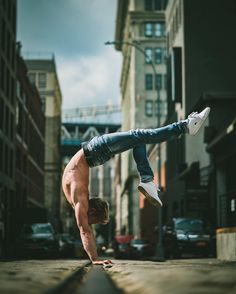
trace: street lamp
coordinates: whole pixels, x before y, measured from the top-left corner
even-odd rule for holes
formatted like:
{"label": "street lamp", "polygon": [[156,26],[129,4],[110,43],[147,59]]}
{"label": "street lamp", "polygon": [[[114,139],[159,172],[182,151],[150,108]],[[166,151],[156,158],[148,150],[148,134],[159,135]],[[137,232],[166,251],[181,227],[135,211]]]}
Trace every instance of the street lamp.
{"label": "street lamp", "polygon": [[[124,41],[122,40],[120,41],[108,41],[104,44],[107,45],[123,45],[123,44],[134,47],[136,49],[143,54],[145,58],[147,58],[149,62],[150,61],[154,74],[154,79],[157,92],[157,127],[160,127],[161,123],[160,103],[161,103],[160,95],[160,91],[156,81],[157,77],[157,74],[154,62],[153,61],[149,56],[147,56],[145,50],[135,42]],[[158,207],[158,241],[156,249],[155,257],[153,258],[157,261],[165,261],[164,256],[162,240],[163,239],[162,224],[162,209]],[[158,168],[157,166],[159,179],[159,184],[161,187],[161,152],[160,143],[157,148],[158,153]]]}

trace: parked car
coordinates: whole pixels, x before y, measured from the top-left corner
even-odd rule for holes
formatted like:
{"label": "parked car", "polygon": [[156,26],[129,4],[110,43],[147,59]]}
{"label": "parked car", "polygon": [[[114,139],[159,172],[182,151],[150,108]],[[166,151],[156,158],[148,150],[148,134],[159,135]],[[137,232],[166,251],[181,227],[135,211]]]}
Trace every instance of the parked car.
{"label": "parked car", "polygon": [[58,234],[57,237],[58,242],[59,246],[59,255],[62,257],[74,257],[75,255],[75,238],[71,235],[67,233],[61,233],[63,234]]}
{"label": "parked car", "polygon": [[133,239],[130,244],[132,249],[132,258],[146,258],[151,255],[150,245],[148,241],[140,239]]}
{"label": "parked car", "polygon": [[56,257],[58,253],[58,242],[55,235],[52,225],[49,223],[36,223],[32,224],[27,224],[23,225],[18,241],[17,245],[18,253],[23,257],[32,257],[30,256],[39,257],[45,256],[50,257]]}
{"label": "parked car", "polygon": [[184,253],[197,255],[201,254],[203,256],[215,256],[216,252],[216,243],[215,232],[210,224],[206,220],[198,218],[173,218],[163,229],[163,242],[166,258],[174,257],[172,258],[180,258]]}

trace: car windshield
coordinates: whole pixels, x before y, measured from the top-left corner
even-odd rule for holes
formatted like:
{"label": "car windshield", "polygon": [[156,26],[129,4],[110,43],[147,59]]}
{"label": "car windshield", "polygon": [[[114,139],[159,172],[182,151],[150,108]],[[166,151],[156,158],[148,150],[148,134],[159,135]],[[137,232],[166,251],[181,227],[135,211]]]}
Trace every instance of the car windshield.
{"label": "car windshield", "polygon": [[205,226],[203,220],[199,219],[176,219],[175,222],[175,228],[179,230],[189,231],[193,230],[194,232],[195,230],[198,231],[202,230]]}
{"label": "car windshield", "polygon": [[48,224],[34,224],[30,227],[32,227],[33,233],[38,234],[52,234],[53,232],[52,227]]}

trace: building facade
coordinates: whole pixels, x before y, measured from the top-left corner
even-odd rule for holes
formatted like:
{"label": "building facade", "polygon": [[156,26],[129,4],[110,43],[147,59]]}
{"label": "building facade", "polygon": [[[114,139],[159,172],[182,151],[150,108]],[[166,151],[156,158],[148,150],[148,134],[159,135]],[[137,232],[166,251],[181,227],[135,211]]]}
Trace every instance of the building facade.
{"label": "building facade", "polygon": [[45,183],[44,203],[48,211],[50,220],[56,229],[60,229],[60,202],[61,180],[61,167],[60,144],[61,116],[61,112],[62,96],[58,79],[54,55],[50,58],[44,59],[26,59],[26,63],[28,70],[28,75],[31,83],[35,85],[40,94],[42,105],[46,120],[45,123],[45,154],[44,161]]}
{"label": "building facade", "polygon": [[16,0],[4,1],[0,1],[0,257],[4,254],[13,237],[11,230],[11,221],[13,208],[16,204],[15,197],[15,180],[14,169],[15,161],[15,105],[16,77],[15,73],[16,67],[15,45],[16,41]]}
{"label": "building facade", "polygon": [[[120,83],[122,98],[122,130],[124,131],[135,128],[141,128],[156,127],[162,125],[166,118],[167,105],[166,102],[166,67],[165,63],[166,49],[165,24],[165,17],[164,10],[166,5],[166,1],[156,1],[134,0],[127,1],[119,0],[118,3],[115,38],[116,44],[115,46],[116,50],[121,51],[123,56],[123,63]],[[143,211],[144,207],[149,205],[139,194],[137,190],[139,179],[134,161],[132,155],[132,150],[121,154],[120,160],[120,173],[117,180],[120,184],[117,188],[116,194],[117,208],[117,234],[129,234],[141,237],[145,231],[152,230],[152,234],[156,224],[154,220],[152,227],[145,226],[145,228],[140,228],[140,215]],[[163,168],[165,161],[165,154],[164,145],[162,145],[162,159],[160,164]],[[155,154],[155,159],[157,156],[157,149],[152,146],[148,146],[149,153]],[[154,171],[157,171],[157,163],[154,159],[153,166]],[[158,106],[160,110],[161,117],[158,126]]]}
{"label": "building facade", "polygon": [[38,222],[47,221],[46,212],[44,208],[44,161],[45,139],[45,118],[39,93],[35,86],[32,85],[27,75],[27,68],[25,63],[20,54],[20,45],[18,42],[17,62],[16,77],[17,77],[15,117],[16,127],[16,145],[15,176],[16,198],[16,207],[14,217],[16,236],[24,223],[33,222]]}
{"label": "building facade", "polygon": [[167,143],[167,187],[168,209],[167,217],[176,216],[198,216],[206,218],[217,226],[235,225],[235,186],[232,175],[229,171],[229,167],[235,164],[235,82],[236,40],[234,36],[234,29],[236,24],[235,13],[235,4],[230,0],[222,6],[222,2],[210,0],[206,1],[182,0],[169,1],[166,12],[167,43],[168,47],[167,78],[168,122],[184,118],[193,111],[199,111],[206,106],[210,106],[212,110],[205,126],[196,137],[184,136],[179,140]]}

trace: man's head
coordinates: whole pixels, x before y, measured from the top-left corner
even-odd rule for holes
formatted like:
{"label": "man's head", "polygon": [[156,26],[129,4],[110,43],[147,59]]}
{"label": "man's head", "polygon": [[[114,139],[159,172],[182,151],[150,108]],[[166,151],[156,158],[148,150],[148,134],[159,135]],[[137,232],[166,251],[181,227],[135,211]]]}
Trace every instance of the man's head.
{"label": "man's head", "polygon": [[92,224],[107,224],[109,221],[109,207],[107,201],[104,200],[100,198],[93,198],[89,199],[89,206],[88,215],[89,223]]}

